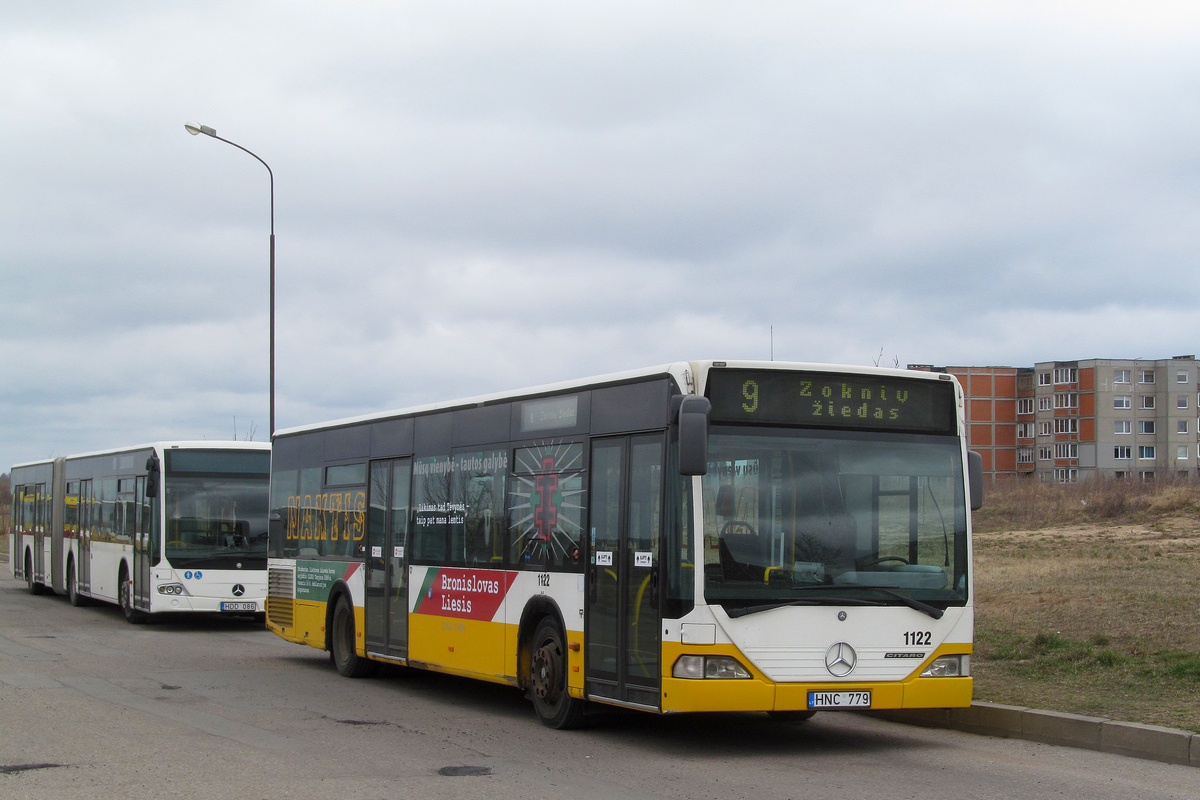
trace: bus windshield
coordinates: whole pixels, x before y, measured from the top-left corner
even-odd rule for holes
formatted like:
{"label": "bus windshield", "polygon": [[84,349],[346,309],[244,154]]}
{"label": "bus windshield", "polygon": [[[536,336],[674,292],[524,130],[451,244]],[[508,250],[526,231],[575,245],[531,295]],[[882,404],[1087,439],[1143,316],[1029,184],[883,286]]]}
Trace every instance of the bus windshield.
{"label": "bus windshield", "polygon": [[267,474],[249,476],[178,474],[169,475],[165,483],[166,519],[165,556],[176,568],[264,569],[266,565],[268,508],[267,489],[269,478]]}
{"label": "bus windshield", "polygon": [[942,608],[966,602],[966,517],[960,440],[953,436],[723,427],[714,426],[709,441],[708,471],[703,480],[705,601],[744,611],[781,604],[899,604],[905,597]]}

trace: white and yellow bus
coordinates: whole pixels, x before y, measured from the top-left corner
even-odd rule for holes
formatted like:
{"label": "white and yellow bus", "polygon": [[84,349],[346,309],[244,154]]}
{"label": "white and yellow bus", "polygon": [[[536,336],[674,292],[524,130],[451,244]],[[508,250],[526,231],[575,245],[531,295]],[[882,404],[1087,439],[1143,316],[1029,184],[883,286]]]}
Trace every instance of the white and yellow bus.
{"label": "white and yellow bus", "polygon": [[66,594],[74,606],[95,600],[119,604],[128,620],[136,623],[161,612],[219,612],[263,615],[265,611],[270,452],[269,443],[204,441],[198,442],[164,442],[21,464],[12,467],[13,523],[9,544],[11,573],[25,580],[32,594],[50,591]]}
{"label": "white and yellow bus", "polygon": [[951,375],[797,363],[689,362],[279,431],[274,437],[267,625],[285,640],[327,650],[340,674],[359,678],[383,661],[507,684],[526,690],[542,722],[561,729],[581,723],[588,702],[655,712],[762,711],[797,721],[824,709],[892,709],[970,705],[972,634],[970,515],[982,479],[978,459],[965,448],[962,390]]}

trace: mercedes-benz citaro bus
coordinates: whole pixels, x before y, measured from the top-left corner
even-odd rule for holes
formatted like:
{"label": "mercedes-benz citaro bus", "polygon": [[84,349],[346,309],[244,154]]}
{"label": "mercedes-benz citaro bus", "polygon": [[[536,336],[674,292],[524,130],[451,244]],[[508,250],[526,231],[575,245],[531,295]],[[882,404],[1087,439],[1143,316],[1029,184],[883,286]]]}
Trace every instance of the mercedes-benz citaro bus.
{"label": "mercedes-benz citaro bus", "polygon": [[16,465],[12,468],[13,524],[9,544],[11,573],[26,581],[31,593],[64,592],[75,606],[94,600],[119,604],[130,623],[164,612],[219,612],[263,615],[265,611],[267,527],[271,452],[269,443],[201,441],[197,442],[163,442]]}
{"label": "mercedes-benz citaro bus", "polygon": [[274,437],[267,625],[286,640],[328,650],[339,673],[360,678],[384,662],[508,684],[526,691],[541,721],[555,729],[579,725],[589,702],[666,713],[701,711],[759,711],[798,721],[820,710],[967,707],[971,699],[972,617],[970,519],[982,479],[979,458],[965,449],[962,389],[948,374],[798,363],[706,361],[681,363],[283,430]]}

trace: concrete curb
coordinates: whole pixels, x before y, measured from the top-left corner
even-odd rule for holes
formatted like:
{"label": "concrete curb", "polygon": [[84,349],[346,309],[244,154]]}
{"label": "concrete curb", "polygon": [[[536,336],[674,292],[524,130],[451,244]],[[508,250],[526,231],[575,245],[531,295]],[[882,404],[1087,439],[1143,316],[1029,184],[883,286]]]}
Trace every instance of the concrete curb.
{"label": "concrete curb", "polygon": [[1184,730],[998,704],[978,702],[967,708],[867,711],[867,715],[892,721],[928,727],[947,728],[976,734],[1035,741],[1054,745],[1081,748],[1200,768],[1200,734]]}

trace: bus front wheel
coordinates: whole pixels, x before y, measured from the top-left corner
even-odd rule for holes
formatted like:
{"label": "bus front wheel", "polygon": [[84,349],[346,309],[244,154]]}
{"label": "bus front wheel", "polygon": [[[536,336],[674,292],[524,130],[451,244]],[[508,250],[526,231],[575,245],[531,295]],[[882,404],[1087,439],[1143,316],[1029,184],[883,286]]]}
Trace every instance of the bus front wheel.
{"label": "bus front wheel", "polygon": [[24,572],[26,580],[28,592],[33,595],[40,595],[44,593],[45,589],[43,585],[34,579],[31,552],[27,550],[25,556],[25,561]]}
{"label": "bus front wheel", "polygon": [[68,563],[67,578],[67,589],[68,599],[71,605],[75,607],[80,607],[86,605],[86,600],[79,594],[77,582],[76,568],[73,559]]}
{"label": "bus front wheel", "polygon": [[330,658],[338,672],[343,676],[351,678],[359,678],[368,677],[376,671],[377,664],[363,657],[358,656],[356,652],[356,635],[353,609],[345,594],[338,596],[333,613],[331,629]]}
{"label": "bus front wheel", "polygon": [[567,686],[567,662],[565,637],[558,623],[550,617],[545,617],[537,624],[531,646],[529,687],[536,713],[540,721],[550,728],[563,730],[580,727],[584,719],[585,701],[569,696]]}
{"label": "bus front wheel", "polygon": [[146,622],[146,614],[134,607],[132,583],[129,579],[127,572],[123,567],[119,575],[118,597],[119,605],[128,623],[139,624]]}

